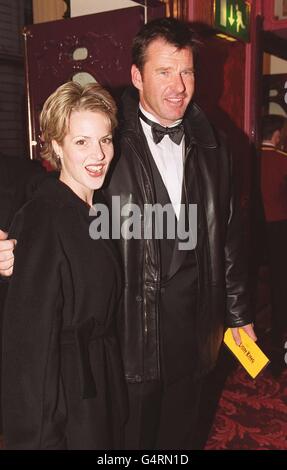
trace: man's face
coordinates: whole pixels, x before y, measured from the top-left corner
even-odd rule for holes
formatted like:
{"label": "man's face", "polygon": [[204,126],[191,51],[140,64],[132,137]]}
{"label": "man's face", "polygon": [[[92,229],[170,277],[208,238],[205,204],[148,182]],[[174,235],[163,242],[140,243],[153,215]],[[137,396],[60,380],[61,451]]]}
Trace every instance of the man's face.
{"label": "man's face", "polygon": [[194,77],[193,54],[191,48],[178,49],[173,45],[168,43],[162,39],[156,39],[147,47],[146,54],[146,59],[142,73],[134,64],[131,71],[133,84],[139,90],[140,102],[144,109],[157,118],[162,125],[167,126],[171,124],[178,119],[182,118],[194,92]]}

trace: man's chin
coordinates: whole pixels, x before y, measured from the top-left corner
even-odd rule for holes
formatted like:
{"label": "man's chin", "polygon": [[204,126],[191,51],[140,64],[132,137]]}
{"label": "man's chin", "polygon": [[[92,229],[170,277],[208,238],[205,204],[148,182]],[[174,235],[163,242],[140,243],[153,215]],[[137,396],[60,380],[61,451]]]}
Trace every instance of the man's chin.
{"label": "man's chin", "polygon": [[167,118],[170,122],[173,122],[183,118],[184,114],[186,110],[186,107],[178,107],[176,110],[175,106],[173,109],[169,109],[166,114]]}
{"label": "man's chin", "polygon": [[170,125],[174,123],[174,122],[179,120],[183,118],[184,114],[185,113],[179,112],[181,113],[175,113],[168,118],[169,124],[167,125]]}

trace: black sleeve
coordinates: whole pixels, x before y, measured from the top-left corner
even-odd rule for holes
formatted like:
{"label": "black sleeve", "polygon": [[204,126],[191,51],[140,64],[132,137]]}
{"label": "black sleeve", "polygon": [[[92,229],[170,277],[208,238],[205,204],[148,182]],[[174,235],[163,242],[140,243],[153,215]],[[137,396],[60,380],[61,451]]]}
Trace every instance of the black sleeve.
{"label": "black sleeve", "polygon": [[224,172],[227,177],[229,189],[228,195],[229,199],[229,211],[227,219],[227,227],[225,241],[225,274],[227,299],[226,327],[240,327],[252,322],[248,290],[247,267],[246,251],[243,239],[243,229],[241,211],[238,191],[236,189],[236,182],[234,172],[234,165],[232,156],[225,145],[221,152],[226,155],[222,162],[222,171],[225,165]]}
{"label": "black sleeve", "polygon": [[15,255],[14,272],[9,285],[4,315],[3,340],[3,431],[6,449],[57,449],[65,447],[64,434],[65,409],[59,409],[62,392],[60,374],[60,330],[62,305],[59,245],[53,219],[44,205],[29,204],[15,216],[11,230],[18,240]]}

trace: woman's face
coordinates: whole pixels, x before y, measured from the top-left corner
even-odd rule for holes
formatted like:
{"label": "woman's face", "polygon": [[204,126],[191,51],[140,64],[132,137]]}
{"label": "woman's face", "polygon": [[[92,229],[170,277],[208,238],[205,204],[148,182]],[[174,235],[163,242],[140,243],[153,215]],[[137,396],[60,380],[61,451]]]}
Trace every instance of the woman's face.
{"label": "woman's face", "polygon": [[70,118],[68,131],[61,146],[53,140],[53,146],[55,151],[61,160],[61,167],[60,180],[70,187],[80,198],[92,205],[93,192],[102,186],[114,153],[112,138],[112,134],[111,123],[108,117],[103,113],[86,110],[72,111]]}

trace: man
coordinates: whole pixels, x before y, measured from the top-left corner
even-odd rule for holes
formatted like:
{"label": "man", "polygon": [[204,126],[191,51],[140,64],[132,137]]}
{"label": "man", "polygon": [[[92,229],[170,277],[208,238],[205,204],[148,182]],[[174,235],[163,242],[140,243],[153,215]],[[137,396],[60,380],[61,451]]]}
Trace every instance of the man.
{"label": "man", "polygon": [[[195,45],[194,34],[187,23],[165,17],[146,24],[134,39],[133,50],[132,81],[139,94],[127,93],[123,101],[124,122],[120,134],[121,155],[116,164],[106,193],[108,197],[119,196],[125,214],[134,207],[139,207],[142,215],[148,205],[170,206],[176,227],[180,227],[183,214],[190,213],[190,204],[197,204],[197,232],[190,217],[187,223],[188,231],[197,243],[180,245],[183,239],[178,231],[175,237],[170,237],[169,222],[163,221],[164,238],[138,236],[133,238],[122,236],[120,245],[125,273],[124,307],[119,327],[123,358],[129,394],[129,417],[125,431],[126,449],[193,449],[202,379],[215,364],[225,325],[232,327],[235,340],[240,345],[238,327],[242,326],[252,338],[256,339],[247,307],[247,298],[240,240],[240,223],[233,193],[232,167],[229,155],[199,108],[191,102],[194,90],[194,74],[193,53]],[[8,258],[11,253],[9,248],[6,252]]]}
{"label": "man", "polygon": [[[255,340],[247,307],[247,299],[240,241],[241,228],[233,192],[232,170],[230,158],[223,143],[219,140],[200,109],[191,102],[194,90],[194,50],[196,42],[188,24],[172,19],[159,19],[145,25],[135,38],[132,51],[133,64],[131,71],[132,82],[139,94],[139,105],[133,96],[125,96],[123,107],[124,123],[121,133],[121,155],[113,172],[109,192],[110,196],[120,194],[122,207],[127,203],[139,206],[143,215],[145,205],[159,203],[162,207],[171,202],[176,220],[180,223],[180,204],[197,204],[197,243],[195,249],[181,250],[177,239],[120,239],[125,269],[125,302],[123,316],[119,329],[121,335],[123,356],[129,393],[130,417],[126,427],[126,448],[192,449],[202,377],[214,366],[223,336],[224,325],[232,327],[235,340],[239,345],[240,341],[237,327],[241,326]],[[152,123],[160,123],[162,129]]]}
{"label": "man", "polygon": [[[45,174],[45,172],[39,162],[13,157],[9,157],[0,153],[0,240],[6,239],[8,230],[13,217],[15,213],[29,198],[35,188],[39,183]],[[7,282],[0,282],[0,347],[2,351],[2,324],[3,312],[8,284]],[[9,275],[12,273],[13,255],[10,250],[10,256],[8,253],[8,258],[3,263],[4,274]],[[10,249],[14,247],[15,240],[7,240],[1,242],[4,247],[2,254],[5,258]],[[2,428],[2,417],[0,408],[0,433]],[[1,374],[0,376],[0,391],[1,389]],[[0,373],[1,371],[1,358],[0,360]],[[5,248],[9,249],[6,252]]]}
{"label": "man", "polygon": [[284,332],[286,332],[287,326],[287,246],[286,242],[287,238],[287,154],[279,149],[282,131],[286,120],[283,116],[270,114],[263,117],[262,126],[262,133],[263,139],[261,151],[261,191],[265,217],[266,227],[266,236],[270,279],[272,312],[271,317],[271,340],[272,344],[271,359],[271,369],[274,375],[278,377],[286,365],[284,362]]}
{"label": "man", "polygon": [[[35,189],[45,176],[46,172],[38,161],[33,161],[21,158],[11,157],[0,154],[0,240],[6,239],[5,238],[13,217],[17,211],[30,197]],[[1,273],[6,276],[12,274],[13,256],[9,249],[14,247],[14,241],[8,240],[1,243],[0,250],[2,246],[1,269],[5,272]],[[4,252],[8,249],[7,253]]]}

